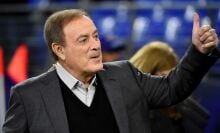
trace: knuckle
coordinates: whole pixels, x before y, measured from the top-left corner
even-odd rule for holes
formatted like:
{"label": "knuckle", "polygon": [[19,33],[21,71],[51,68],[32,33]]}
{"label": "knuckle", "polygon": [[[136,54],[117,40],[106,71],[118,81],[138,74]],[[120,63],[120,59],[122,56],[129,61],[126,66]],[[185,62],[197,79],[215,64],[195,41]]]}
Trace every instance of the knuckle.
{"label": "knuckle", "polygon": [[209,38],[210,41],[213,41],[214,39],[211,35]]}
{"label": "knuckle", "polygon": [[209,25],[204,25],[201,27],[205,30],[208,30],[212,27]]}
{"label": "knuckle", "polygon": [[210,32],[206,32],[205,34],[206,36],[210,36],[212,34]]}

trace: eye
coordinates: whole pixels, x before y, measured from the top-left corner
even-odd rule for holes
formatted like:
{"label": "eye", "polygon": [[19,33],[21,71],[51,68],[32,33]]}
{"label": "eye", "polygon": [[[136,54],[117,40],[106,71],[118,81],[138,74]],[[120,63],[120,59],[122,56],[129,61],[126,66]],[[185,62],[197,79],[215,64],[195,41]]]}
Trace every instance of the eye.
{"label": "eye", "polygon": [[79,39],[79,43],[85,43],[88,39],[85,37],[83,37]]}
{"label": "eye", "polygon": [[99,40],[99,35],[97,34],[95,34],[94,37],[96,40]]}

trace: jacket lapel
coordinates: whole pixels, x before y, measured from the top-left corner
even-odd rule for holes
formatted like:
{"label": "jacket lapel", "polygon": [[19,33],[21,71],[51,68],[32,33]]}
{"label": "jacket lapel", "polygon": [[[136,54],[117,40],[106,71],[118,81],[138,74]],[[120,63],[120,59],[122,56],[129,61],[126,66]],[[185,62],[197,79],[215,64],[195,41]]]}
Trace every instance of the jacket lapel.
{"label": "jacket lapel", "polygon": [[110,103],[113,110],[114,116],[115,114],[116,121],[120,131],[120,133],[129,133],[128,120],[128,118],[125,106],[122,95],[121,88],[120,89],[119,84],[116,79],[117,78],[111,77],[106,75],[105,70],[100,72],[99,71],[98,75],[103,84],[105,90]]}
{"label": "jacket lapel", "polygon": [[[64,102],[63,103],[62,93],[60,89],[59,81],[56,74],[56,71],[53,69],[46,75],[42,81],[43,83],[43,89],[39,89],[41,93],[43,101],[45,102],[45,106],[52,124],[53,124],[56,133],[69,133],[69,130],[67,118],[65,111]],[[121,89],[115,77],[111,77],[107,76],[105,72],[103,71],[102,71],[97,74],[102,82],[108,98],[114,113],[118,127],[119,127],[120,133],[129,133],[128,118],[126,110],[124,101],[123,100]]]}
{"label": "jacket lapel", "polygon": [[66,116],[64,104],[61,91],[60,88],[59,81],[57,77],[56,72],[57,71],[53,70],[49,72],[48,72],[44,79],[42,81],[44,86],[40,89],[42,96],[44,103],[45,101],[45,106],[52,124],[54,128],[56,133],[69,133],[69,129],[68,125],[67,116]]}

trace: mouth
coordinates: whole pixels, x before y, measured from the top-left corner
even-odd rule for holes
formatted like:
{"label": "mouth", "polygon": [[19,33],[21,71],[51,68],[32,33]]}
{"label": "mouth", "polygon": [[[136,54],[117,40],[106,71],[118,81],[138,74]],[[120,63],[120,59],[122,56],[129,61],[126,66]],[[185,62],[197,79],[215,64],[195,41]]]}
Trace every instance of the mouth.
{"label": "mouth", "polygon": [[92,59],[96,59],[100,57],[100,53],[93,53],[91,56]]}

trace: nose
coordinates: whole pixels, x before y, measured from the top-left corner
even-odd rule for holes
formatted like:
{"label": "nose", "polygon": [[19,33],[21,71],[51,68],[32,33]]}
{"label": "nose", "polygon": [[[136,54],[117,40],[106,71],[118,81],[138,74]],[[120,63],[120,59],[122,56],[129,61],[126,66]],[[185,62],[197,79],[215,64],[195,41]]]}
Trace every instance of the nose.
{"label": "nose", "polygon": [[100,42],[99,38],[92,38],[92,43],[91,41],[92,45],[92,49],[96,50],[100,50],[101,48],[101,42]]}

